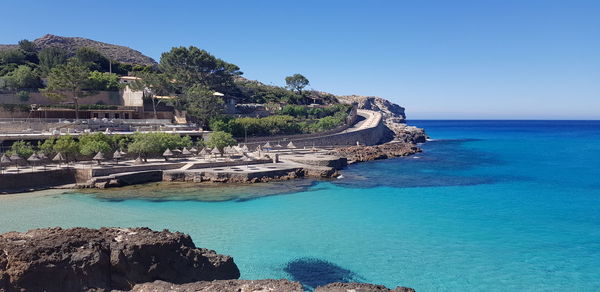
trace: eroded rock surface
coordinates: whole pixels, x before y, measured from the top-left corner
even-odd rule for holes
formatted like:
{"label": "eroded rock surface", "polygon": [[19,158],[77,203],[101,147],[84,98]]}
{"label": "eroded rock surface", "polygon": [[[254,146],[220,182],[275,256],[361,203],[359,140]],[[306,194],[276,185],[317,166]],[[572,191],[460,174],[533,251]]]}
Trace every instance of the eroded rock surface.
{"label": "eroded rock surface", "polygon": [[331,151],[338,155],[346,157],[350,163],[362,162],[367,161],[385,159],[410,155],[423,151],[413,143],[393,142],[380,145],[370,146],[354,146],[337,148]]}
{"label": "eroded rock surface", "polygon": [[160,280],[176,283],[186,283],[196,281],[209,281],[219,279],[237,279],[240,273],[232,258],[207,249],[196,248],[190,236],[176,232],[163,231],[159,232],[144,228],[103,228],[99,229],[77,228],[69,229],[49,228],[32,230],[23,233],[13,232],[0,235],[0,291],[108,291],[112,289],[129,290],[136,284]]}
{"label": "eroded rock surface", "polygon": [[415,292],[415,290],[411,288],[403,287],[397,287],[393,290],[386,287],[382,285],[378,285],[362,283],[341,283],[333,283],[323,286],[315,288],[315,292]]}
{"label": "eroded rock surface", "polygon": [[178,285],[162,281],[156,281],[151,283],[139,284],[135,286],[131,291],[134,292],[192,292],[211,292],[215,291],[224,292],[265,292],[269,291],[294,292],[303,292],[304,290],[300,283],[282,279],[279,280],[267,279],[265,280],[222,280],[198,282]]}

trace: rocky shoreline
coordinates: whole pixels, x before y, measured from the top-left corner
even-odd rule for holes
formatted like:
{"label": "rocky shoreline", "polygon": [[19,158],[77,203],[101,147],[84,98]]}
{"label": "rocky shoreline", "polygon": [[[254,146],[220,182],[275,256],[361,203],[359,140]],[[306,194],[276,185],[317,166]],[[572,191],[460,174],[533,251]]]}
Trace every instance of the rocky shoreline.
{"label": "rocky shoreline", "polygon": [[[0,292],[16,292],[41,291],[52,292],[87,291],[91,292],[110,291],[135,291],[139,292],[184,291],[305,291],[301,283],[283,279],[247,280],[238,280],[240,272],[232,257],[219,254],[212,250],[196,247],[189,235],[165,230],[159,232],[144,228],[102,228],[98,229],[78,228],[67,229],[57,228],[36,229],[21,233],[11,232],[0,235]],[[380,285],[357,283],[332,283],[316,288],[316,292],[377,291],[398,291],[409,292],[415,290],[404,287],[398,287],[392,290]]]}

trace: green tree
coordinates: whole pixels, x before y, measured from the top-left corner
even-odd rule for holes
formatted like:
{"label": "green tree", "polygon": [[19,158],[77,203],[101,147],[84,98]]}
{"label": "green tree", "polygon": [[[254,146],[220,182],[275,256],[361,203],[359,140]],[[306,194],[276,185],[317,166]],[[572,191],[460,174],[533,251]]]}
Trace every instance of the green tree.
{"label": "green tree", "polygon": [[32,63],[37,64],[39,63],[37,47],[34,43],[28,40],[25,39],[18,42],[19,48],[25,57],[25,60]]}
{"label": "green tree", "polygon": [[21,140],[21,141],[14,142],[11,146],[10,150],[11,154],[15,153],[24,159],[28,159],[34,152],[33,146],[32,146],[30,142],[26,142]]}
{"label": "green tree", "polygon": [[58,65],[51,70],[47,80],[48,86],[43,91],[46,95],[56,100],[65,100],[69,95],[75,105],[76,119],[79,119],[79,99],[93,94],[93,91],[89,90],[89,78],[90,72],[88,68],[80,62],[76,61],[70,61],[65,64]]}
{"label": "green tree", "polygon": [[104,154],[108,154],[112,150],[111,145],[112,142],[109,136],[108,136],[103,133],[94,133],[92,134],[85,134],[79,137],[79,151],[82,155],[87,156],[94,155],[99,152],[101,152]]}
{"label": "green tree", "polygon": [[209,90],[203,86],[197,84],[186,90],[184,94],[175,99],[177,103],[176,108],[185,109],[188,115],[195,121],[206,127],[212,119],[221,115],[224,108],[224,101],[220,96],[214,95],[214,92]]}
{"label": "green tree", "polygon": [[6,50],[0,51],[0,65],[15,64],[25,64],[25,58],[26,56],[18,49],[12,49],[10,50]]}
{"label": "green tree", "polygon": [[119,82],[119,76],[113,73],[95,71],[91,71],[89,76],[89,80],[88,89],[95,90],[99,90],[116,91],[120,89],[121,85]]}
{"label": "green tree", "polygon": [[294,74],[294,75],[286,77],[285,80],[286,84],[291,90],[295,90],[299,93],[301,94],[302,93],[302,89],[308,85],[309,85],[309,81],[307,78],[300,74]]}
{"label": "green tree", "polygon": [[167,149],[172,149],[184,147],[190,147],[192,144],[191,138],[187,136],[182,137],[176,134],[172,134],[163,132],[155,132],[151,133],[136,133],[133,135],[132,142],[128,146],[128,151],[146,159],[150,156],[159,156]]}
{"label": "green tree", "polygon": [[[303,88],[309,85],[309,81],[307,78],[300,74],[294,74],[294,75],[286,77],[285,79],[287,87],[293,90],[298,91],[296,92],[304,97],[303,92],[302,93]],[[305,103],[309,103],[306,100],[305,101]]]}
{"label": "green tree", "polygon": [[2,78],[6,81],[6,86],[12,88],[16,89],[23,88],[40,88],[42,85],[42,83],[38,73],[30,68],[29,66],[23,65],[19,65],[16,70],[15,70]]}
{"label": "green tree", "polygon": [[50,139],[46,139],[42,142],[43,141],[39,141],[37,146],[40,151],[50,158],[53,158],[49,156],[54,153],[54,146],[56,139],[54,138],[48,138]]}
{"label": "green tree", "polygon": [[80,47],[75,53],[75,58],[89,67],[87,68],[93,71],[97,71],[108,72],[110,67],[110,60],[103,55],[103,54],[92,48],[86,47]]}
{"label": "green tree", "polygon": [[132,90],[141,91],[145,92],[143,97],[151,100],[153,109],[154,119],[158,119],[157,112],[157,106],[161,103],[157,96],[166,96],[172,94],[175,90],[173,83],[166,75],[154,72],[148,71],[141,71],[135,74],[136,78],[137,77],[141,79],[136,80],[129,85]]}
{"label": "green tree", "polygon": [[69,135],[63,135],[58,138],[53,145],[53,149],[55,153],[60,153],[64,155],[67,160],[74,159],[79,151],[79,146],[76,140],[75,140]]}
{"label": "green tree", "polygon": [[233,87],[233,77],[242,74],[238,66],[226,62],[220,59],[215,57],[206,51],[195,47],[191,46],[188,48],[182,47],[172,48],[171,51],[162,53],[159,66],[162,71],[175,80],[184,88],[190,87],[198,83],[211,90],[226,92]]}
{"label": "green tree", "polygon": [[230,133],[228,133],[220,131],[216,131],[211,134],[209,139],[206,144],[209,147],[213,148],[217,148],[222,152],[224,147],[228,146],[232,146],[237,144],[237,142]]}
{"label": "green tree", "polygon": [[66,63],[67,61],[68,52],[66,50],[56,47],[48,47],[41,50],[38,54],[39,62],[39,66],[42,76],[46,76],[50,73],[51,69],[58,65]]}

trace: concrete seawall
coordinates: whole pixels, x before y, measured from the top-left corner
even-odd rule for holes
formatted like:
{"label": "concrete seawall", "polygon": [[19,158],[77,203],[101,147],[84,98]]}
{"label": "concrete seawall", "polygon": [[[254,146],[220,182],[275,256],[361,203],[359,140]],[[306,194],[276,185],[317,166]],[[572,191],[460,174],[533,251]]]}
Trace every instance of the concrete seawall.
{"label": "concrete seawall", "polygon": [[6,174],[0,175],[0,192],[24,191],[56,186],[76,183],[77,171],[74,169],[71,168],[67,169],[58,169],[41,172],[27,172],[31,170],[24,169],[21,173],[15,174]]}

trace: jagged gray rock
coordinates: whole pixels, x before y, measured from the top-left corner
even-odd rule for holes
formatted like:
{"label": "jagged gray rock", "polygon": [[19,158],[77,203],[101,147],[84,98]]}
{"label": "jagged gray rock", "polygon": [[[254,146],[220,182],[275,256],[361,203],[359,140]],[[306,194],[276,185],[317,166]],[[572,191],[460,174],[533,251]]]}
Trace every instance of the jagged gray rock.
{"label": "jagged gray rock", "polygon": [[338,101],[342,103],[357,103],[359,109],[363,109],[377,111],[382,113],[384,120],[397,123],[403,123],[406,118],[405,112],[405,108],[402,107],[383,98],[374,96],[345,95],[347,96],[337,96]]}
{"label": "jagged gray rock", "polygon": [[182,233],[165,231],[158,232],[145,228],[103,228],[99,229],[77,228],[67,229],[53,228],[31,230],[23,233],[11,232],[0,235],[0,291],[41,291],[52,292],[83,291],[130,290],[135,284],[161,280],[177,283],[185,283],[197,281],[208,281],[220,279],[236,279],[241,275],[232,258],[207,249],[196,248],[190,237]]}
{"label": "jagged gray rock", "polygon": [[415,292],[415,290],[411,288],[403,287],[397,287],[393,290],[386,287],[382,285],[378,285],[363,283],[341,283],[337,282],[335,283],[331,283],[327,285],[315,288],[315,292]]}
{"label": "jagged gray rock", "polygon": [[[67,37],[48,34],[33,41],[38,50],[39,50],[49,47],[56,47],[61,48],[73,55],[78,48],[86,47],[92,48],[98,51],[108,58],[117,61],[125,63],[147,65],[154,65],[158,64],[155,60],[145,55],[138,51],[128,47],[101,42],[85,38],[77,37]],[[0,45],[0,50],[13,49],[18,48],[18,45]]]}

